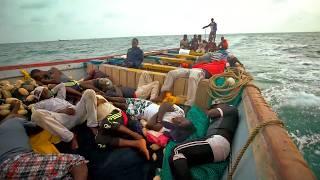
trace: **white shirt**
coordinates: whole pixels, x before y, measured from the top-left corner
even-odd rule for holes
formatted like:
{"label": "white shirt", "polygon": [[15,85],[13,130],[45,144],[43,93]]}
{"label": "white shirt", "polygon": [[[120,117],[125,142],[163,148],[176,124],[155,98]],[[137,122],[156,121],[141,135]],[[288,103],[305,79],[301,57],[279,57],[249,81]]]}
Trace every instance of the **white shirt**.
{"label": "white shirt", "polygon": [[[163,121],[169,122],[172,123],[172,119],[178,117],[185,117],[185,113],[184,113],[183,109],[182,109],[178,106],[173,104],[174,110],[173,112],[167,112],[164,114]],[[142,116],[142,118],[148,121],[159,111],[160,105],[159,105],[152,103],[152,104],[145,108],[145,110]]]}
{"label": "white shirt", "polygon": [[52,93],[57,94],[56,97],[48,98],[50,99],[43,100],[39,102],[34,104],[34,107],[37,109],[44,109],[50,111],[56,112],[62,109],[64,109],[68,107],[70,107],[74,108],[75,106],[65,100],[66,95],[66,91],[65,87],[63,83],[60,83],[60,84],[54,87],[51,91]]}

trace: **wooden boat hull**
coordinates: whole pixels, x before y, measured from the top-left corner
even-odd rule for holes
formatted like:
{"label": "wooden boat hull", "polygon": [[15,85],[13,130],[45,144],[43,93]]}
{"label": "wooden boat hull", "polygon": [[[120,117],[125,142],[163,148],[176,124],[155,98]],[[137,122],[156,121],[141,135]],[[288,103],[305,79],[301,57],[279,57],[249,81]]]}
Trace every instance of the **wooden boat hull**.
{"label": "wooden boat hull", "polygon": [[[277,125],[273,125],[264,128],[255,138],[245,153],[232,179],[298,179],[315,179],[315,177],[285,129]],[[64,71],[67,75],[71,76],[75,79],[79,79],[84,76],[87,72],[95,68],[99,69],[107,74],[111,77],[115,84],[136,88],[138,80],[141,70],[127,68],[103,64],[99,65],[90,63],[91,60],[104,59],[109,57],[94,58],[57,62],[52,62],[13,66],[0,67],[0,80],[8,80],[13,81],[21,76],[17,69],[22,68],[29,70],[34,68],[47,69],[54,66]],[[244,89],[242,96],[242,100],[238,108],[239,110],[241,119],[232,145],[232,162],[234,162],[237,154],[245,143],[250,132],[260,123],[270,120],[277,120],[278,118],[268,105],[262,96],[259,90],[253,86],[249,86]],[[208,107],[208,99],[210,99],[208,94],[209,80],[203,80],[198,84],[197,96],[195,104],[204,109]],[[173,89],[173,94],[177,96],[186,96],[187,90],[187,79],[183,78],[179,78],[175,83]],[[153,79],[158,81],[162,84],[167,74],[159,72],[151,72]],[[224,180],[227,176],[227,169],[223,178]],[[152,52],[154,55],[158,52]]]}

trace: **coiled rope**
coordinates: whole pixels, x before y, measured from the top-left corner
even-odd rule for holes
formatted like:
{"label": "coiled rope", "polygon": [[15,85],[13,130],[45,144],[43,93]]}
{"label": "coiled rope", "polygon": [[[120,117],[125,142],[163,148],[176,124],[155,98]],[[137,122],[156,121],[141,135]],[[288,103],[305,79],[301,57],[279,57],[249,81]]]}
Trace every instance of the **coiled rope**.
{"label": "coiled rope", "polygon": [[266,121],[260,124],[253,129],[248,138],[245,145],[243,146],[238,154],[238,155],[233,166],[232,165],[232,158],[230,161],[231,170],[229,171],[228,176],[228,180],[232,180],[232,177],[239,163],[248,147],[253,141],[256,136],[260,131],[263,128],[267,126],[274,125],[280,125],[282,128],[284,125],[284,123],[282,121],[278,120],[269,120],[271,121]]}
{"label": "coiled rope", "polygon": [[[246,86],[249,82],[253,80],[252,76],[243,69],[241,68],[233,68],[229,67],[225,72],[221,74],[213,75],[209,80],[209,88],[208,92],[210,96],[214,99],[219,101],[220,102],[226,103],[231,101],[237,97],[242,88],[242,87]],[[223,85],[219,86],[215,83],[217,79],[222,78],[230,78],[230,77],[234,79],[235,80],[235,84],[231,86],[230,86],[224,81]]]}
{"label": "coiled rope", "polygon": [[[254,84],[247,84],[253,80],[252,76],[243,69],[241,68],[233,68],[229,67],[224,73],[212,76],[209,80],[209,94],[213,99],[226,103],[231,101],[235,99],[239,94],[241,90],[244,86],[252,86],[256,88],[260,91]],[[232,180],[232,177],[237,167],[245,152],[253,141],[257,134],[265,127],[272,125],[277,125],[284,126],[283,122],[279,120],[270,120],[262,123],[255,127],[251,132],[245,144],[241,149],[233,165],[232,164],[232,159],[230,154],[230,162],[229,167],[228,180]],[[219,78],[229,78],[229,77],[233,78],[236,83],[231,86],[224,81],[223,85],[217,86],[215,82]]]}

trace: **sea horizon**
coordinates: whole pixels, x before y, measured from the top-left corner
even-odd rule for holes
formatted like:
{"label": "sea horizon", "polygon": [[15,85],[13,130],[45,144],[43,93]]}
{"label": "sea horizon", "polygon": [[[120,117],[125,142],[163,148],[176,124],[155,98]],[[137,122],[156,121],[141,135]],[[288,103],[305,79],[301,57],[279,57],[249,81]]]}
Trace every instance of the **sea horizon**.
{"label": "sea horizon", "polygon": [[[32,43],[47,42],[66,41],[88,40],[99,39],[108,39],[127,38],[132,38],[137,37],[135,38],[144,37],[149,37],[168,36],[182,36],[185,34],[174,34],[168,35],[162,34],[164,35],[144,35],[132,36],[134,35],[124,36],[106,37],[87,38],[71,39],[64,39],[64,38],[53,40],[34,41],[30,41],[12,42],[0,42],[0,45],[5,44],[13,44]],[[237,35],[264,34],[291,34],[298,33],[296,34],[307,33],[319,33],[320,31],[306,31],[302,32],[298,31],[291,31],[287,32],[254,32],[236,33],[217,33],[217,36],[221,36],[222,35],[226,36],[229,35]],[[189,36],[193,36],[195,34],[186,34]],[[208,30],[207,35],[206,33],[208,39],[208,37],[210,32]],[[201,33],[200,34],[200,35],[204,35],[206,34]],[[198,35],[199,33],[194,33]]]}

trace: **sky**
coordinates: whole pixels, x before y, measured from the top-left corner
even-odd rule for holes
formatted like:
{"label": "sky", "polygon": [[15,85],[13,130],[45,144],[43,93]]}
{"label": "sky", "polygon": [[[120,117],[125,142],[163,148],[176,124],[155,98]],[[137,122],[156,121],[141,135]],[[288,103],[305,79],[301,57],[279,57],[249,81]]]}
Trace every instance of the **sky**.
{"label": "sky", "polygon": [[[0,0],[0,43],[40,41],[47,41],[63,39],[76,39],[99,38],[138,36],[161,35],[172,35],[204,33],[203,26],[209,24],[211,18],[213,17],[218,25],[218,34],[239,33],[293,32],[309,32],[320,31],[320,0],[209,0],[136,0],[22,0]],[[205,33],[210,33],[208,28]]]}

